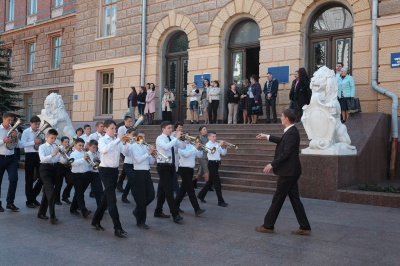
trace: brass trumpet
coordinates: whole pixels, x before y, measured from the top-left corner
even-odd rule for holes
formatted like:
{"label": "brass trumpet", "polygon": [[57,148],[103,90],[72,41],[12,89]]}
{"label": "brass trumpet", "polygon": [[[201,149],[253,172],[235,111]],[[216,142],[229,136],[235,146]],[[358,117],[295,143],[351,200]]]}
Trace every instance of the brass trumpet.
{"label": "brass trumpet", "polygon": [[74,158],[70,158],[67,153],[67,149],[63,150],[62,151],[62,147],[56,144],[52,144],[57,148],[59,148],[59,152],[62,157],[68,162],[63,165],[67,167],[69,166],[74,162]]}
{"label": "brass trumpet", "polygon": [[227,148],[238,149],[238,145],[234,144],[224,141],[224,143],[223,148]]}
{"label": "brass trumpet", "polygon": [[[167,156],[161,153],[157,150],[155,148],[154,152],[156,153],[156,157],[159,159],[164,158],[165,162],[168,163],[171,161],[171,156]],[[139,144],[140,144],[144,145],[148,147],[150,146],[152,146],[144,141],[143,137],[139,136],[136,139],[136,143]]]}
{"label": "brass trumpet", "polygon": [[199,136],[193,137],[195,136],[191,136],[189,135],[191,134],[187,133],[181,136],[181,140],[188,140],[189,142],[193,142],[197,143],[201,142],[201,141]]}
{"label": "brass trumpet", "polygon": [[88,155],[88,158],[86,160],[88,163],[90,167],[92,167],[93,170],[98,170],[99,168],[99,164],[94,162],[90,157],[91,156],[87,153],[84,153]]}
{"label": "brass trumpet", "polygon": [[128,142],[131,144],[135,142],[136,142],[136,137],[132,137],[128,135],[127,135],[123,136],[123,137],[121,141],[123,144],[124,145]]}
{"label": "brass trumpet", "polygon": [[211,148],[205,147],[207,146],[201,143],[200,142],[200,141],[190,141],[188,142],[194,146],[196,146],[196,144],[199,144],[200,146],[200,150],[201,150],[208,153],[214,154],[216,150],[216,147]]}

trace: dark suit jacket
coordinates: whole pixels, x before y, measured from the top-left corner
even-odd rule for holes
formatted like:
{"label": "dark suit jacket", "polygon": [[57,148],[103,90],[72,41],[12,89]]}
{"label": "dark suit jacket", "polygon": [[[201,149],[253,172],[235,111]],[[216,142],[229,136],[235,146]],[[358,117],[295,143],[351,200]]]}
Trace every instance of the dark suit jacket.
{"label": "dark suit jacket", "polygon": [[299,158],[299,153],[300,137],[298,129],[294,126],[293,126],[287,130],[282,137],[270,136],[268,140],[277,144],[274,159],[271,163],[273,170],[274,174],[281,176],[301,176],[301,166]]}
{"label": "dark suit jacket", "polygon": [[[277,79],[273,78],[272,80],[271,91],[272,97],[277,97],[278,87],[279,87],[279,83]],[[265,95],[265,98],[267,98],[267,80],[264,85],[264,87],[263,91]]]}

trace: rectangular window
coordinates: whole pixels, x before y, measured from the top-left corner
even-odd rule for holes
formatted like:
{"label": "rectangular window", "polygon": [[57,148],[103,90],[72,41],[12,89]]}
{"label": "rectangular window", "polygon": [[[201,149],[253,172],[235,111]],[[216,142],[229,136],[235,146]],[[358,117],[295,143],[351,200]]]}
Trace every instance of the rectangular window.
{"label": "rectangular window", "polygon": [[102,17],[102,36],[111,36],[116,34],[116,23],[117,7],[116,0],[103,0]]}
{"label": "rectangular window", "polygon": [[52,38],[52,69],[56,69],[60,68],[61,58],[61,48],[62,40],[61,36],[57,36]]}
{"label": "rectangular window", "polygon": [[4,47],[3,54],[5,57],[6,64],[5,67],[7,68],[6,73],[7,76],[11,76],[11,72],[12,56],[12,49],[10,48]]}
{"label": "rectangular window", "polygon": [[102,94],[101,93],[102,101],[101,111],[102,109],[102,115],[111,115],[113,112],[113,85],[114,73],[103,73],[101,74],[102,82],[102,88],[101,86]]}
{"label": "rectangular window", "polygon": [[36,47],[36,43],[34,42],[32,43],[28,43],[27,46],[27,72],[29,73],[33,72],[34,68],[35,58]]}
{"label": "rectangular window", "polygon": [[14,21],[15,4],[15,0],[7,0],[7,22]]}
{"label": "rectangular window", "polygon": [[33,105],[32,94],[25,94],[25,112],[26,110],[25,116],[28,121],[32,116],[34,114],[32,113],[33,111]]}
{"label": "rectangular window", "polygon": [[32,15],[37,14],[37,0],[29,0],[28,3],[28,15]]}
{"label": "rectangular window", "polygon": [[59,7],[63,5],[63,0],[54,0],[53,2],[53,6],[54,8]]}

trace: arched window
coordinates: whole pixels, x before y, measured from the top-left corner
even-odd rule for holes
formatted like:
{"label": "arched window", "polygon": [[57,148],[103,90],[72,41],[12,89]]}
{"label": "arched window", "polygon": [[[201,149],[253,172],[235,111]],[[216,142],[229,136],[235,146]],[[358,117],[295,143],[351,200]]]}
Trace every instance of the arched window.
{"label": "arched window", "polygon": [[325,6],[318,11],[311,21],[309,32],[310,48],[310,72],[312,73],[322,66],[327,66],[333,69],[335,69],[336,64],[340,62],[351,71],[352,61],[352,52],[353,18],[349,10],[342,6]]}
{"label": "arched window", "polygon": [[230,46],[239,45],[243,45],[255,43],[259,43],[260,34],[260,30],[257,23],[252,20],[246,20],[237,24],[233,29],[230,36],[229,44]]}

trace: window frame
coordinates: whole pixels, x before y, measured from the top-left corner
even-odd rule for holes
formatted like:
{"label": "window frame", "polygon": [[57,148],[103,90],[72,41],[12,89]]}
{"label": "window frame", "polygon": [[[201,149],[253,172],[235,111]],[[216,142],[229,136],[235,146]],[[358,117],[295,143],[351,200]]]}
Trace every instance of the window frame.
{"label": "window frame", "polygon": [[[33,93],[26,93],[24,94],[25,98],[24,106],[25,108],[25,116],[27,119],[28,121],[33,115]],[[31,97],[31,103],[29,103],[29,97]]]}
{"label": "window frame", "polygon": [[[35,68],[34,66],[36,59],[36,40],[32,41],[26,42],[26,59],[27,57],[26,64],[26,73],[33,73]],[[34,45],[34,51],[31,51],[30,49],[31,45]],[[33,61],[31,57],[33,53]]]}
{"label": "window frame", "polygon": [[6,22],[11,22],[15,20],[15,0],[7,0],[6,3]]}
{"label": "window frame", "polygon": [[[38,0],[28,0],[28,4],[27,11],[28,16],[36,15],[37,14]],[[33,6],[32,3],[35,3],[34,8],[35,6],[35,10],[32,10]]]}
{"label": "window frame", "polygon": [[[115,36],[117,31],[117,11],[118,13],[117,6],[117,0],[102,0],[101,9],[100,20],[101,30],[100,28],[101,37],[106,37]],[[109,32],[108,32],[106,20],[106,16],[105,11],[108,8],[110,8],[110,20],[109,24],[110,26]],[[112,15],[115,10],[115,18],[114,25],[112,19]]]}
{"label": "window frame", "polygon": [[53,0],[52,3],[52,7],[54,8],[58,8],[62,6],[63,6],[63,0]]}
{"label": "window frame", "polygon": [[[51,63],[50,67],[52,70],[59,69],[60,69],[61,65],[61,61],[62,43],[62,36],[60,35],[52,35],[51,37],[50,35],[51,41],[51,58],[50,63]],[[56,53],[55,49],[59,49],[58,53],[58,57],[59,61],[58,67],[55,66],[56,54]],[[58,39],[56,38],[60,38],[60,42],[59,46],[55,46],[55,39]]]}
{"label": "window frame", "polygon": [[[114,71],[112,70],[107,70],[109,71],[104,71],[100,72],[100,89],[99,93],[100,97],[100,107],[99,112],[101,116],[104,116],[113,115],[113,108],[114,88]],[[105,102],[104,101],[104,91],[107,90],[107,97],[108,97],[106,105],[108,106],[104,107]],[[104,75],[109,75],[109,79],[108,83],[104,84]],[[104,111],[106,107],[107,111]]]}

